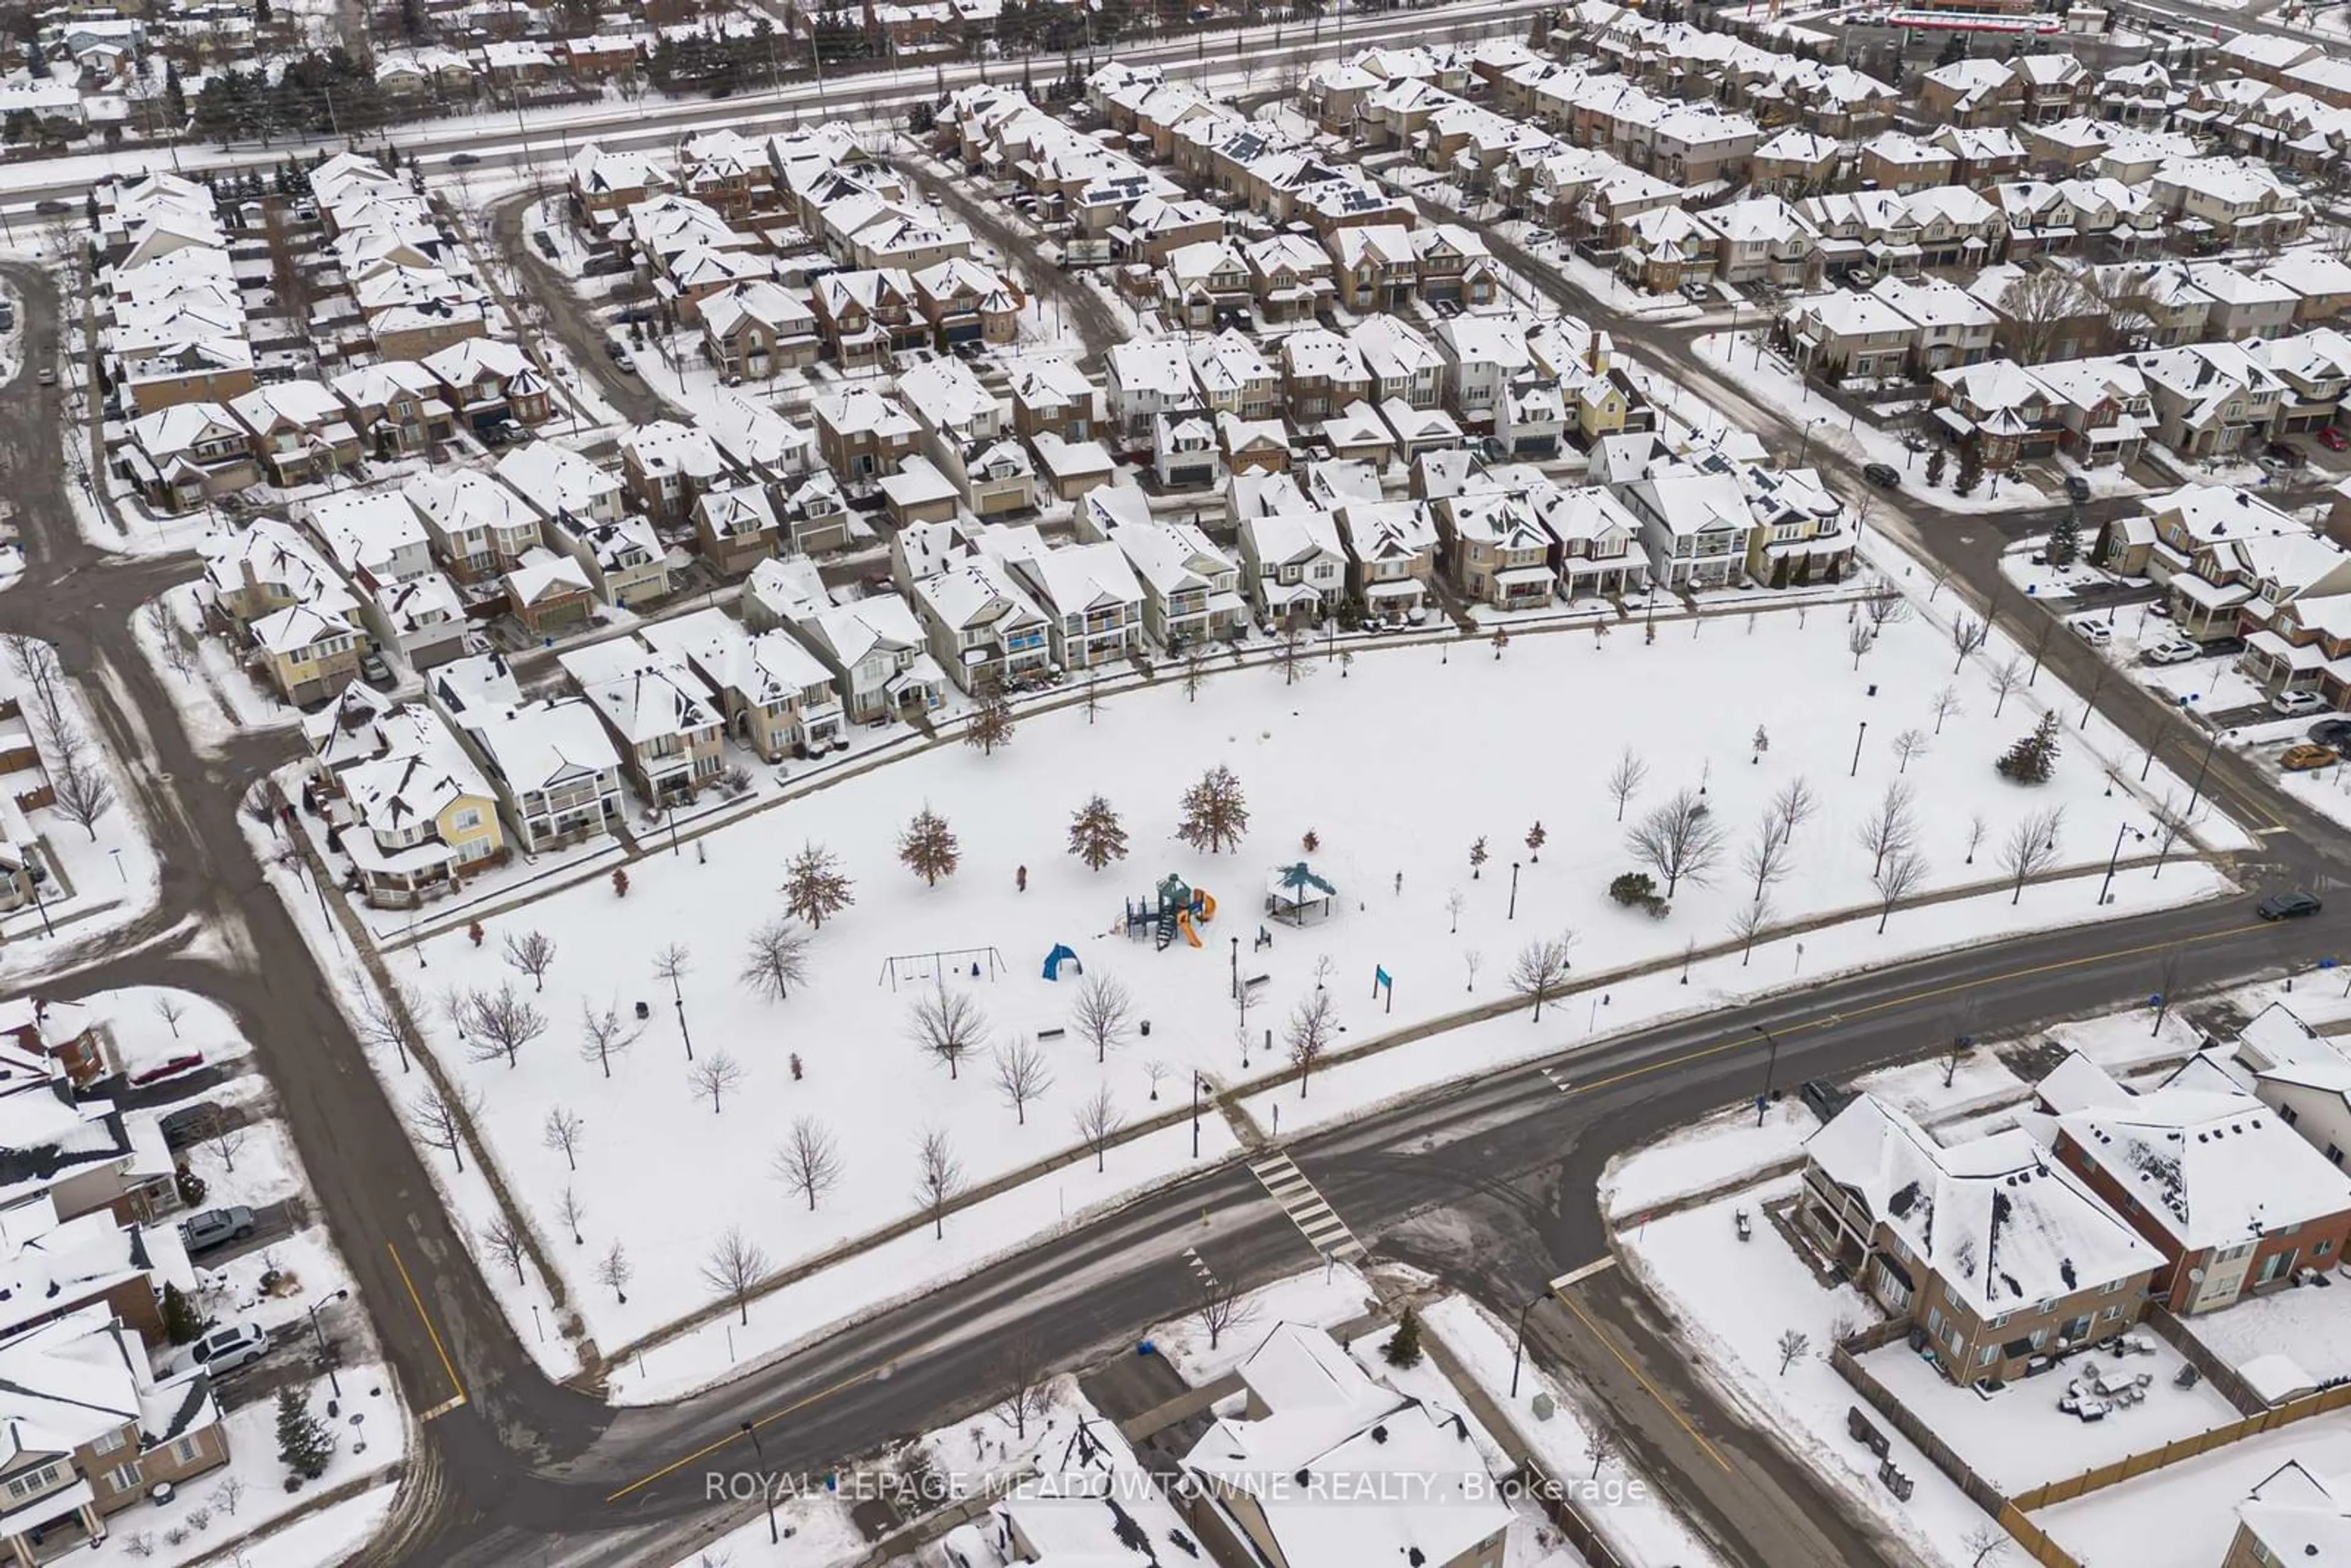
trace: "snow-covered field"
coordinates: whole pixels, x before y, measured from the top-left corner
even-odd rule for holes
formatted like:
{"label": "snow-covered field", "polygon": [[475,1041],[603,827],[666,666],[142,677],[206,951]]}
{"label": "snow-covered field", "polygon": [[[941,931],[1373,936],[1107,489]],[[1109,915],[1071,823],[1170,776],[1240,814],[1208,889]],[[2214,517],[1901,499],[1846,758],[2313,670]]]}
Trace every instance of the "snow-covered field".
{"label": "snow-covered field", "polygon": [[252,1048],[226,1010],[206,997],[173,988],[137,987],[93,994],[78,1000],[93,1020],[109,1027],[126,1073],[134,1078],[187,1056],[200,1057],[204,1065],[222,1065],[249,1055]]}
{"label": "snow-covered field", "polygon": [[2222,1359],[2237,1366],[2265,1356],[2284,1355],[2321,1384],[2351,1377],[2351,1291],[2346,1291],[2346,1278],[2337,1273],[2326,1288],[2305,1286],[2243,1299],[2226,1311],[2198,1315],[2186,1322],[2194,1336]]}
{"label": "snow-covered field", "polygon": [[[431,995],[516,983],[548,1026],[517,1060],[477,1061],[436,1015],[434,1049],[485,1101],[482,1119],[508,1177],[545,1228],[567,1185],[594,1218],[588,1249],[559,1249],[597,1343],[618,1346],[715,1300],[701,1266],[717,1239],[739,1227],[774,1266],[789,1265],[911,1213],[918,1134],[945,1131],[971,1185],[1071,1148],[1073,1116],[1100,1090],[1129,1123],[1173,1104],[1194,1067],[1226,1085],[1269,1071],[1263,1035],[1326,982],[1345,1045],[1500,996],[1523,943],[1573,930],[1579,972],[1671,958],[1688,942],[1719,943],[1750,892],[1736,848],[1777,790],[1803,777],[1822,807],[1797,836],[1797,871],[1774,892],[1778,918],[1873,904],[1869,856],[1855,833],[1898,773],[1889,731],[1933,728],[1928,698],[1946,682],[1965,693],[1964,707],[1907,767],[1934,888],[1996,877],[1996,844],[2028,810],[2068,807],[2060,859],[2075,865],[2104,860],[2115,813],[2095,763],[2070,755],[2041,790],[2006,785],[1989,760],[2032,721],[2034,694],[2012,696],[2001,716],[1972,668],[1953,678],[1944,632],[1923,617],[1892,624],[1855,674],[1843,613],[1815,608],[1664,626],[1654,646],[1631,636],[1523,635],[1506,650],[1376,647],[1291,685],[1262,667],[1216,674],[1192,703],[1174,680],[1106,702],[1092,723],[1078,706],[1029,719],[996,757],[950,743],[714,833],[707,860],[654,855],[634,865],[625,909],[600,879],[489,921],[478,948],[456,930],[424,943],[418,982]],[[1721,876],[1679,889],[1667,919],[1625,913],[1605,896],[1609,877],[1632,867],[1604,780],[1627,749],[1648,768],[1626,816],[1635,821],[1677,789],[1702,790],[1727,841]],[[783,1003],[765,1003],[737,980],[749,932],[783,913],[783,862],[808,843],[831,849],[858,900],[813,936],[810,980]],[[986,1017],[986,1047],[1035,1046],[1055,1082],[1019,1119],[1002,1099],[985,1048],[950,1077],[909,1038],[910,1014],[934,967]],[[1855,963],[1928,936],[1939,944],[2073,915],[2093,889],[2058,883],[2012,909],[2005,896],[1895,913],[1888,932],[1808,938]],[[1060,944],[1134,994],[1134,1033],[1099,1066],[1071,1028],[1074,978],[1041,979],[1045,956]],[[1250,831],[1237,852],[1204,856],[1174,841],[1178,796],[1211,763],[1229,764],[1249,798]],[[1123,904],[1172,872],[1217,899],[1203,947],[1155,948],[1118,934]],[[819,1123],[837,1143],[843,1176],[814,1211],[762,1176],[793,1118]],[[1298,930],[1260,917],[1264,885],[1312,833],[1312,864],[1340,890],[1332,916]],[[1132,857],[1095,874],[1064,853],[1071,813],[1096,792],[1124,814]],[[928,888],[895,860],[900,828],[927,803],[961,835],[961,869]],[[642,1005],[652,1018],[611,1079],[580,1054],[581,1009]],[[542,995],[505,962],[505,942],[538,931],[557,948]],[[627,1304],[592,1284],[588,1266],[618,1242],[636,1266]],[[691,956],[681,988],[694,1064],[654,955],[674,943]],[[559,1107],[585,1121],[576,1173],[541,1138]],[[693,1068],[723,1054],[743,1076],[716,1103],[692,1085]],[[1245,1069],[1228,991],[1236,962],[1255,988]],[[1395,977],[1393,1012],[1368,999],[1375,966]],[[1991,835],[1966,866],[1968,819],[1980,810]],[[2202,890],[2179,865],[2158,892],[2189,897]],[[1709,988],[1738,986],[1735,957],[1710,966]],[[1485,960],[1479,997],[1462,991],[1468,953]],[[1539,862],[1520,842],[1539,820],[1550,836]],[[1642,692],[1704,693],[1686,707],[1642,699]],[[1482,837],[1491,858],[1474,877],[1468,851]],[[1777,976],[1759,948],[1750,978]],[[753,1178],[713,1186],[719,1167]],[[1168,1069],[1154,1105],[1152,1064]]]}
{"label": "snow-covered field", "polygon": [[[1862,1364],[1901,1403],[1921,1417],[1976,1470],[2010,1495],[2233,1422],[2240,1413],[2206,1382],[2183,1390],[2173,1383],[2185,1360],[2168,1344],[2147,1333],[2154,1354],[2119,1356],[2095,1352],[2072,1358],[2043,1376],[2013,1383],[1989,1396],[1949,1384],[1929,1362],[1900,1343],[1862,1356]],[[2087,1423],[2057,1406],[2070,1382],[2087,1376],[2094,1366],[2112,1372],[2152,1378],[2141,1405],[2116,1407],[2098,1422]]]}
{"label": "snow-covered field", "polygon": [[2130,1568],[2209,1568],[2222,1561],[2237,1526],[2237,1507],[2258,1484],[2288,1462],[2300,1462],[2312,1475],[2330,1479],[2351,1471],[2351,1414],[2338,1412],[2304,1420],[2038,1512],[2032,1521],[2080,1562],[2091,1564],[2128,1564]]}

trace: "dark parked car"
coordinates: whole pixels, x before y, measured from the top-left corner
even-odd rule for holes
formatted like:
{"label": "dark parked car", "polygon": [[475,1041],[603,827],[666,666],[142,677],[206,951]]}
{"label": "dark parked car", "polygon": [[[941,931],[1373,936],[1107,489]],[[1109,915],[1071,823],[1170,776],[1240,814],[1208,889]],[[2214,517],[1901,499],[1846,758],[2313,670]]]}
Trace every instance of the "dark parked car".
{"label": "dark parked car", "polygon": [[2287,442],[2273,441],[2265,446],[2262,455],[2267,460],[2287,468],[2300,467],[2307,462],[2307,455],[2299,447]]}
{"label": "dark parked car", "polygon": [[187,1251],[192,1255],[215,1249],[252,1235],[256,1228],[256,1216],[249,1207],[235,1207],[205,1210],[183,1222],[179,1228]]}
{"label": "dark parked car", "polygon": [[1900,484],[1900,475],[1892,465],[1882,462],[1872,462],[1863,467],[1864,477],[1870,483],[1882,488],[1892,489],[1898,488]]}
{"label": "dark parked car", "polygon": [[464,151],[449,155],[445,161],[450,166],[462,168],[476,165],[481,161],[477,155]]}
{"label": "dark parked car", "polygon": [[2256,905],[2256,912],[2262,920],[2276,921],[2310,915],[2319,913],[2323,905],[2319,899],[2309,893],[2298,891],[2263,899]]}
{"label": "dark parked car", "polygon": [[2069,498],[2077,503],[2088,501],[2091,497],[2092,488],[2087,478],[2078,475],[2067,476],[2064,484],[2064,489]]}
{"label": "dark parked car", "polygon": [[174,1149],[184,1147],[209,1136],[220,1122],[221,1113],[217,1107],[207,1102],[186,1106],[171,1112],[159,1118],[158,1124],[168,1146]]}

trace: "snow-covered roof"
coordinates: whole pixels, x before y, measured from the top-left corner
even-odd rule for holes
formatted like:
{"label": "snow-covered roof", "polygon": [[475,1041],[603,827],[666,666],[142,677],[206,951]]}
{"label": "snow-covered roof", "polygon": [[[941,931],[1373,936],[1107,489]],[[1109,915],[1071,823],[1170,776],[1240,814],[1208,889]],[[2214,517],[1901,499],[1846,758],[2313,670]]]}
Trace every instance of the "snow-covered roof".
{"label": "snow-covered roof", "polygon": [[1991,1317],[2152,1271],[2164,1259],[2028,1133],[2015,1127],[1945,1147],[1898,1109],[1865,1092],[1805,1142],[1806,1155],[1829,1179],[1858,1195],[1873,1217],[1901,1237],[1907,1248],[1980,1317]]}
{"label": "snow-covered roof", "polygon": [[2351,1177],[2332,1165],[2268,1107],[2248,1093],[2167,1088],[2062,1114],[2057,1120],[2064,1139],[2105,1173],[2185,1250],[2228,1246],[2351,1209]]}
{"label": "snow-covered roof", "polygon": [[427,542],[423,524],[415,509],[399,493],[357,491],[330,495],[308,503],[304,509],[309,528],[346,572],[365,569],[382,576],[393,557],[403,549],[420,552]]}
{"label": "snow-covered roof", "polygon": [[495,467],[496,476],[543,514],[550,517],[559,512],[584,513],[591,510],[601,499],[621,490],[619,478],[576,452],[550,442],[534,442],[509,448]]}

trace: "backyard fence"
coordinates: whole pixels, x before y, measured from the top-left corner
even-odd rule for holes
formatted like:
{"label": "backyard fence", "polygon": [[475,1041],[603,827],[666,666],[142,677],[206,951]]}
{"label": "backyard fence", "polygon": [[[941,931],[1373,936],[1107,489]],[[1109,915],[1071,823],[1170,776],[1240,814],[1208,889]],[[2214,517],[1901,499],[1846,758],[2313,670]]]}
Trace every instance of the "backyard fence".
{"label": "backyard fence", "polygon": [[2177,1316],[2159,1302],[2150,1302],[2143,1323],[2195,1366],[2204,1381],[2229,1401],[2241,1416],[2254,1416],[2268,1408],[2269,1402],[2259,1395],[2233,1366],[2215,1354]]}
{"label": "backyard fence", "polygon": [[2330,1387],[2217,1427],[2021,1493],[2011,1500],[2020,1510],[2033,1511],[2153,1472],[2293,1423],[2351,1406],[2351,1383]]}

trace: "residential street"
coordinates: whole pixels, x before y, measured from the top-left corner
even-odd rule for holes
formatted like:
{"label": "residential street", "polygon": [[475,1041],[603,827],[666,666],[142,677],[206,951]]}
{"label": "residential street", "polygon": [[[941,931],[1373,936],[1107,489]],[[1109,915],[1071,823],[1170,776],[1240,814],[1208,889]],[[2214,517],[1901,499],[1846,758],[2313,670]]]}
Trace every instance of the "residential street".
{"label": "residential street", "polygon": [[[371,1564],[663,1567],[748,1511],[705,1502],[705,1472],[747,1463],[741,1423],[758,1422],[767,1468],[819,1470],[961,1414],[996,1395],[1001,1343],[1028,1324],[1073,1364],[1125,1347],[1149,1322],[1189,1311],[1197,1291],[1181,1250],[1196,1246],[1224,1279],[1255,1283],[1313,1264],[1297,1230],[1239,1163],[1221,1166],[692,1401],[618,1413],[538,1374],[492,1299],[372,1070],[241,833],[235,808],[249,780],[294,754],[290,735],[242,737],[219,756],[196,751],[129,629],[139,601],[193,570],[191,558],[121,562],[75,535],[57,449],[59,396],[24,375],[0,392],[0,433],[26,521],[28,573],[0,602],[0,627],[54,640],[125,768],[165,864],[161,907],[130,930],[90,943],[83,967],[38,989],[57,997],[133,984],[175,984],[221,1001],[255,1044],[316,1187],[316,1207],[349,1261],[413,1408],[455,1405],[423,1426],[392,1532],[360,1559]],[[1374,1252],[1422,1265],[1509,1316],[1552,1279],[1607,1251],[1593,1185],[1605,1159],[1657,1132],[1756,1092],[1763,1065],[1748,1028],[1762,1022],[1781,1038],[1780,1083],[1832,1076],[1934,1049],[1958,997],[1980,1003],[1983,1035],[2143,999],[2166,950],[2183,949],[2189,986],[2215,985],[2351,946],[2351,906],[2284,927],[2257,925],[2244,899],[2126,919],[2098,915],[2085,884],[2081,925],[1821,983],[1725,1019],[1697,1017],[1571,1052],[1573,1008],[1548,1036],[1586,1088],[1562,1096],[1531,1063],[1284,1147]],[[1615,1415],[1635,1460],[1682,1500],[1733,1563],[1907,1563],[1905,1552],[1865,1532],[1805,1471],[1713,1401],[1612,1273],[1578,1291],[1608,1339],[1553,1307],[1535,1314],[1536,1353],[1575,1368]],[[2263,889],[2337,881],[2351,852],[2340,830],[2283,800],[2225,751],[2211,760],[2214,795],[2262,835],[2251,880]],[[2019,519],[1941,516],[1921,497],[1901,496],[1877,513],[1980,601],[2001,594],[1996,551]],[[1677,332],[1623,320],[1561,284],[1560,303],[1610,329],[1625,350],[1723,400],[1776,445],[1797,439],[1797,421],[1719,387]],[[2185,727],[2130,682],[2105,682],[2099,706],[2132,736],[2188,745]],[[52,356],[58,300],[42,274],[10,270],[26,298],[36,362]],[[2062,637],[2049,650],[2050,667],[2086,686],[2092,651]],[[1823,465],[1850,495],[1860,491],[1852,465],[1824,452]]]}

